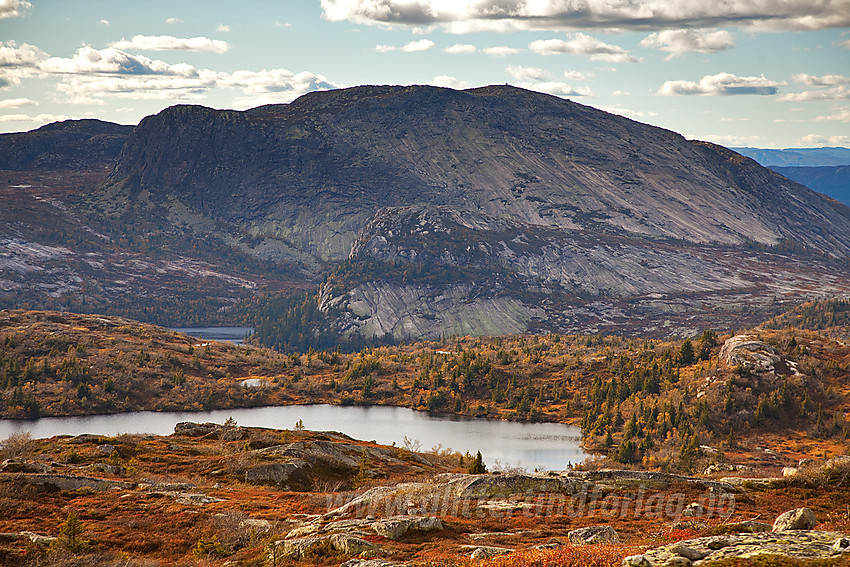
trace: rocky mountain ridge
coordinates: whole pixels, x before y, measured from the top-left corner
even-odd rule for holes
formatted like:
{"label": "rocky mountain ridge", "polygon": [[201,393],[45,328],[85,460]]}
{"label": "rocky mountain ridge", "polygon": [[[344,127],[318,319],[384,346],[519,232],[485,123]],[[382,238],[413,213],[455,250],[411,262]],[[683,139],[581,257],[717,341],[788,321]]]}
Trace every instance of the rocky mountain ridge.
{"label": "rocky mountain ridge", "polygon": [[[169,108],[132,128],[111,169],[102,168],[98,182],[79,188],[71,212],[87,218],[85,226],[120,243],[125,239],[141,260],[154,252],[162,258],[148,274],[167,272],[172,264],[200,266],[196,273],[218,273],[212,312],[245,302],[247,293],[321,283],[320,303],[340,333],[399,339],[544,330],[676,334],[714,325],[727,329],[743,312],[751,323],[782,310],[782,303],[849,293],[850,209],[789,180],[732,151],[559,98],[503,85],[460,91],[431,87],[368,86],[307,94],[290,104],[265,106],[242,112],[183,105]],[[87,282],[87,271],[77,271],[57,294],[61,298],[83,293],[73,277]],[[95,301],[129,279],[110,274],[116,283],[88,290]],[[26,279],[10,271],[4,278],[19,295],[27,286]],[[27,241],[37,230],[9,229],[10,242]],[[162,287],[167,283],[133,274],[131,279]],[[185,288],[207,285],[196,276]],[[116,125],[113,140],[127,131]],[[37,158],[16,161],[38,164]]]}

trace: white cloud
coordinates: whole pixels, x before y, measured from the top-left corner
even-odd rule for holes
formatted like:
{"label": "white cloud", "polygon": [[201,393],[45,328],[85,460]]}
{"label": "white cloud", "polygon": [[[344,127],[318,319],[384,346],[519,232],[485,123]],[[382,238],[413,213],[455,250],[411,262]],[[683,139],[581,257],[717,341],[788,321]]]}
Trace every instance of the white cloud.
{"label": "white cloud", "polygon": [[506,71],[514,78],[521,81],[544,81],[549,79],[551,75],[548,71],[539,68],[518,66],[507,66]]}
{"label": "white cloud", "polygon": [[429,50],[435,47],[435,43],[429,39],[424,39],[420,40],[412,41],[402,47],[400,51],[407,52],[417,52]]}
{"label": "white cloud", "polygon": [[166,24],[172,25],[182,23],[183,21],[182,19],[174,17],[170,17],[165,20]]}
{"label": "white cloud", "polygon": [[0,109],[17,108],[28,106],[37,106],[38,102],[28,98],[17,98],[13,99],[6,99],[4,100],[0,99]]}
{"label": "white cloud", "polygon": [[219,24],[216,29],[219,33],[220,32],[226,33],[231,31],[231,27],[229,25],[223,24]]}
{"label": "white cloud", "polygon": [[569,40],[554,39],[540,40],[533,41],[528,47],[533,51],[542,55],[570,54],[590,56],[590,60],[598,60],[612,62],[638,62],[639,59],[629,54],[629,52],[621,47],[605,43],[597,38],[581,33],[576,33],[571,35]]}
{"label": "white cloud", "polygon": [[798,143],[802,146],[850,146],[850,136],[842,135],[830,136],[826,136],[818,134],[810,134],[800,138]]}
{"label": "white cloud", "polygon": [[570,80],[576,80],[585,81],[590,80],[593,74],[587,74],[582,72],[576,71],[564,71],[563,75],[565,79]]}
{"label": "white cloud", "polygon": [[62,74],[105,74],[128,75],[154,75],[195,76],[198,72],[189,64],[179,64],[171,65],[162,61],[152,59],[139,55],[132,55],[113,47],[97,50],[89,46],[82,46],[72,58],[51,57],[41,62],[38,66],[40,70],[51,73]]}
{"label": "white cloud", "polygon": [[443,51],[447,53],[456,54],[470,54],[476,52],[476,48],[474,45],[458,43],[444,49]]}
{"label": "white cloud", "polygon": [[586,87],[573,88],[572,86],[566,83],[557,81],[541,81],[535,82],[519,81],[511,84],[517,87],[525,89],[549,94],[560,97],[575,97],[586,96],[590,97],[594,96],[592,91]]}
{"label": "white cloud", "polygon": [[676,30],[665,30],[653,33],[641,41],[641,46],[658,49],[669,53],[667,60],[688,52],[713,53],[729,49],[735,46],[732,35],[727,30],[721,30],[706,32],[694,29],[680,29]]}
{"label": "white cloud", "polygon": [[829,122],[833,121],[838,122],[850,122],[850,108],[839,109],[836,113],[830,115],[820,116],[816,117],[814,120],[818,122]]}
{"label": "white cloud", "polygon": [[763,137],[756,135],[743,136],[731,135],[717,135],[709,134],[701,137],[701,139],[725,146],[730,147],[770,147],[768,142]]}
{"label": "white cloud", "polygon": [[778,100],[785,102],[799,102],[822,101],[845,100],[850,100],[850,89],[842,85],[838,85],[833,87],[814,91],[804,91],[796,93],[789,93],[781,96]]}
{"label": "white cloud", "polygon": [[455,89],[467,89],[470,85],[468,81],[461,80],[451,76],[445,75],[440,75],[433,78],[428,84],[434,86]]}
{"label": "white cloud", "polygon": [[10,114],[8,115],[0,115],[0,122],[31,122],[37,124],[44,124],[68,119],[68,117],[64,115],[45,114],[41,114],[34,116],[23,114]]}
{"label": "white cloud", "polygon": [[49,56],[37,47],[26,43],[19,45],[13,41],[7,42],[0,42],[0,67],[34,67],[41,61]]}
{"label": "white cloud", "polygon": [[840,42],[839,41],[839,46],[843,47],[847,49],[850,49],[850,39],[848,39]]}
{"label": "white cloud", "polygon": [[632,93],[628,91],[618,90],[612,92],[612,96],[620,97],[621,96],[631,96]]}
{"label": "white cloud", "polygon": [[26,15],[32,7],[31,3],[25,0],[0,0],[0,19],[18,17],[22,17]]}
{"label": "white cloud", "polygon": [[484,48],[482,52],[493,57],[501,58],[510,55],[521,52],[521,49],[511,47],[507,46],[496,46],[492,47]]}
{"label": "white cloud", "polygon": [[220,40],[215,40],[205,37],[179,38],[171,36],[152,36],[136,35],[130,40],[123,39],[110,45],[110,47],[123,50],[184,51],[224,53],[231,47],[227,42]]}
{"label": "white cloud", "polygon": [[105,19],[101,19],[98,23],[99,25],[103,25],[109,28],[110,24],[109,20]]}
{"label": "white cloud", "polygon": [[730,95],[776,95],[779,87],[787,83],[773,81],[765,78],[764,76],[740,77],[730,73],[721,72],[717,74],[705,76],[698,82],[679,80],[666,81],[659,89],[657,94],[665,96],[682,95],[705,95],[709,96]]}
{"label": "white cloud", "polygon": [[793,75],[792,79],[796,82],[812,86],[830,87],[839,85],[850,84],[850,77],[846,77],[841,75],[833,75],[815,76],[803,73]]}
{"label": "white cloud", "polygon": [[608,29],[653,30],[722,27],[732,26],[769,30],[817,30],[850,26],[850,3],[846,0],[826,0],[815,2],[808,0],[726,0],[722,2],[702,2],[691,0],[585,0],[579,1],[557,0],[320,0],[324,17],[332,21],[346,20],[365,24],[415,26],[442,25],[453,31],[462,28],[466,34],[473,30],[508,31],[515,29]]}
{"label": "white cloud", "polygon": [[292,27],[292,23],[285,22],[275,21],[275,26],[281,28],[288,28]]}
{"label": "white cloud", "polygon": [[423,39],[409,42],[400,48],[392,45],[377,45],[374,50],[380,53],[385,53],[399,50],[405,52],[417,52],[429,50],[435,47],[436,44],[432,41],[428,39]]}

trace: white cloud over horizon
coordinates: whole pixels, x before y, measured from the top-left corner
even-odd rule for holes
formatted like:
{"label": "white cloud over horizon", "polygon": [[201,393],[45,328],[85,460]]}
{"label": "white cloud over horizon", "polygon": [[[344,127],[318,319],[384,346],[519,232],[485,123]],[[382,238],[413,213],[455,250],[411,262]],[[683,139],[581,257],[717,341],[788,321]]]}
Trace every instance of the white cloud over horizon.
{"label": "white cloud over horizon", "polygon": [[437,75],[433,79],[427,83],[432,86],[448,88],[459,90],[465,89],[470,87],[470,82],[446,75]]}
{"label": "white cloud over horizon", "polygon": [[773,81],[761,76],[740,77],[730,73],[723,72],[713,75],[708,75],[701,78],[698,82],[683,80],[668,80],[658,89],[657,94],[663,96],[690,95],[715,96],[746,95],[776,95],[780,86],[785,86],[786,82]]}
{"label": "white cloud over horizon", "polygon": [[137,35],[128,40],[124,39],[110,44],[110,47],[122,50],[165,51],[181,51],[204,52],[222,54],[230,50],[230,45],[222,40],[216,40],[205,37],[180,38],[172,36],[162,35],[155,36]]}
{"label": "white cloud over horizon", "polygon": [[34,100],[27,98],[15,98],[13,99],[0,99],[0,109],[19,108],[27,106],[37,106],[38,102]]}
{"label": "white cloud over horizon", "polygon": [[850,26],[850,0],[833,0],[814,3],[809,0],[729,0],[711,3],[688,0],[584,0],[580,2],[556,0],[320,0],[324,17],[331,21],[342,21],[389,26],[395,25],[412,26],[443,25],[450,31],[452,25],[462,24],[467,26],[465,34],[478,24],[490,31],[509,31],[517,29],[543,30],[613,29],[628,30],[654,30],[735,26],[760,30],[818,30]]}
{"label": "white cloud over horizon", "polygon": [[725,30],[719,30],[707,32],[694,29],[679,29],[677,30],[664,30],[652,33],[640,42],[642,47],[654,48],[669,53],[667,60],[688,53],[714,53],[732,48],[736,45],[731,34]]}
{"label": "white cloud over horizon", "polygon": [[640,60],[623,48],[615,45],[608,44],[592,36],[582,33],[570,34],[569,40],[556,39],[536,40],[529,44],[530,50],[541,55],[548,55],[569,54],[589,56],[592,61],[625,62],[635,63]]}

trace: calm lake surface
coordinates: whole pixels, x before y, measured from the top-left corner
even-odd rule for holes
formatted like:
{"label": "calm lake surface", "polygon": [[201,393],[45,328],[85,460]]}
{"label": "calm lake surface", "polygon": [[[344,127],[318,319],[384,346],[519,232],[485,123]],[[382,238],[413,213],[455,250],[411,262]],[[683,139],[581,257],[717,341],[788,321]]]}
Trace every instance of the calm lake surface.
{"label": "calm lake surface", "polygon": [[231,342],[238,345],[242,344],[245,338],[254,332],[253,327],[183,327],[181,328],[169,328],[172,330],[183,333],[202,339]]}
{"label": "calm lake surface", "polygon": [[347,407],[327,405],[297,405],[197,412],[137,412],[100,416],[45,418],[32,421],[0,420],[0,440],[16,433],[28,432],[35,437],[43,438],[61,434],[74,435],[88,433],[111,436],[121,433],[147,433],[159,435],[172,434],[176,423],[183,421],[222,423],[231,416],[239,425],[291,429],[300,418],[306,429],[340,431],[354,438],[404,446],[404,438],[417,441],[424,452],[437,446],[474,454],[480,450],[488,467],[520,467],[530,470],[562,470],[570,463],[581,462],[586,456],[580,448],[580,429],[574,426],[546,423],[524,423],[482,420],[464,420],[434,416],[406,408],[388,407]]}

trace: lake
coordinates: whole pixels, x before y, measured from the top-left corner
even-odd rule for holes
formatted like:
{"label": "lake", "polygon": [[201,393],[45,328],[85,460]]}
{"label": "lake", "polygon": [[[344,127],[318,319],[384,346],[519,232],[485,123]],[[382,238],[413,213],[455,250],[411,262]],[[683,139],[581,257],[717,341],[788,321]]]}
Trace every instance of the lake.
{"label": "lake", "polygon": [[426,451],[438,446],[472,454],[479,450],[490,468],[520,467],[529,470],[563,470],[570,463],[579,463],[587,456],[580,448],[581,433],[578,427],[548,423],[524,423],[438,416],[397,407],[348,407],[328,405],[296,405],[197,412],[137,412],[110,415],[44,418],[32,421],[14,420],[0,420],[0,440],[16,433],[28,432],[35,437],[43,438],[61,434],[74,435],[85,433],[113,436],[122,433],[147,433],[159,435],[172,434],[176,423],[183,421],[222,423],[230,417],[236,420],[238,425],[290,429],[301,419],[306,429],[340,431],[356,439],[373,440],[383,444],[404,446],[405,437],[419,444],[420,450]]}
{"label": "lake", "polygon": [[246,337],[254,333],[253,327],[182,327],[180,328],[168,328],[171,330],[187,334],[200,339],[231,342],[237,345],[241,345]]}

